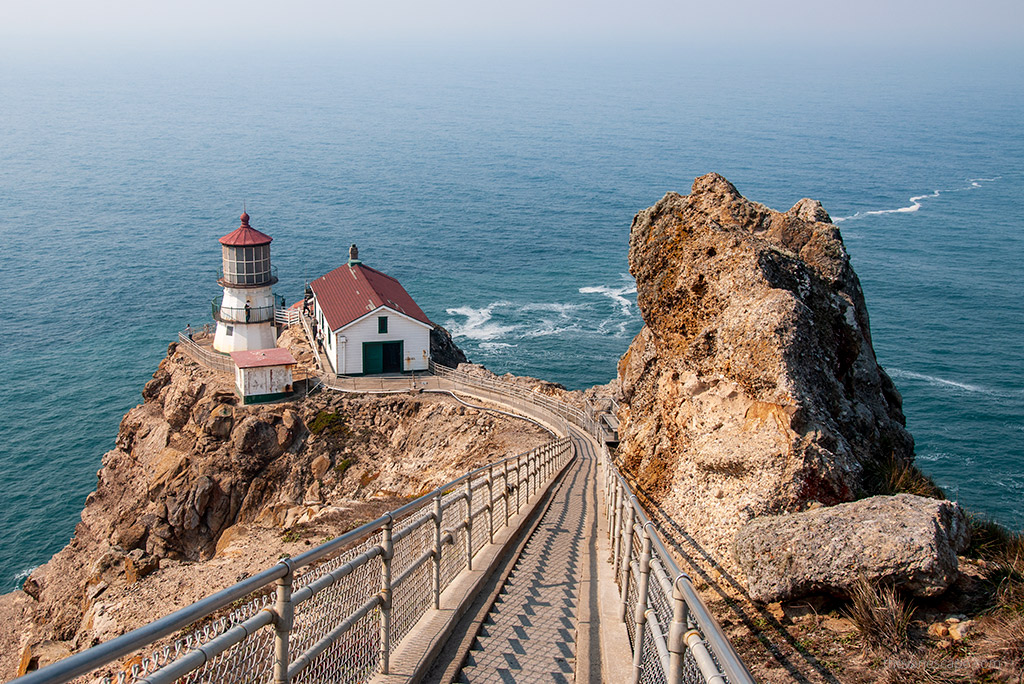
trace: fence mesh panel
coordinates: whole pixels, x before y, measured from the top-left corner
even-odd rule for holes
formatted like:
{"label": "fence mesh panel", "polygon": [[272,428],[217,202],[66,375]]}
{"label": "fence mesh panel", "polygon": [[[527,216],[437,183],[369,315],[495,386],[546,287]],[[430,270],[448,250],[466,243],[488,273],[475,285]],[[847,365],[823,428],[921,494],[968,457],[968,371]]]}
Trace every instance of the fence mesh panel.
{"label": "fence mesh panel", "polygon": [[[382,558],[377,556],[355,568],[347,575],[308,600],[296,606],[293,627],[290,638],[290,651],[294,659],[316,644],[380,591]],[[293,680],[297,684],[317,682],[361,682],[376,669],[379,658],[379,608],[374,608],[336,640]],[[296,589],[311,584],[325,575],[337,570],[380,542],[380,532],[371,535],[360,543],[329,560],[307,569],[294,582]]]}
{"label": "fence mesh panel", "polygon": [[[392,652],[427,609],[433,607],[432,588],[432,576],[433,562],[428,559],[399,585],[392,590],[391,636],[390,647]],[[429,516],[419,515],[413,525],[419,525],[415,530],[395,544],[392,565],[392,575],[393,581],[408,569],[423,553],[432,549],[434,540],[434,522]]]}
{"label": "fence mesh panel", "polygon": [[[452,531],[452,544],[443,544],[441,564],[441,591],[448,587],[452,581],[466,565],[465,541],[466,537],[466,527],[457,527],[467,514],[466,499],[459,499],[445,509],[443,516],[442,531]],[[444,498],[448,500],[457,497],[459,492],[453,492]]]}

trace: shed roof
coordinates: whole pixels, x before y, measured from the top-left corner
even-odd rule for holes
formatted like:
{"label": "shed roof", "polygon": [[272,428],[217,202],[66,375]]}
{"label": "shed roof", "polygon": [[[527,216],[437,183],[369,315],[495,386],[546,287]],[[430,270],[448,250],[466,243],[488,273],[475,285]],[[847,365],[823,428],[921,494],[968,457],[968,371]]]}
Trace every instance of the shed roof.
{"label": "shed roof", "polygon": [[273,241],[271,237],[253,228],[249,224],[249,214],[243,213],[240,218],[241,222],[240,227],[219,239],[220,243],[227,246],[251,246],[267,244]]}
{"label": "shed roof", "polygon": [[252,368],[291,365],[297,362],[287,348],[274,348],[231,352],[230,355],[238,368]]}
{"label": "shed roof", "polygon": [[433,325],[420,308],[397,280],[358,261],[350,262],[313,281],[310,285],[331,330],[337,330],[384,305],[429,326]]}

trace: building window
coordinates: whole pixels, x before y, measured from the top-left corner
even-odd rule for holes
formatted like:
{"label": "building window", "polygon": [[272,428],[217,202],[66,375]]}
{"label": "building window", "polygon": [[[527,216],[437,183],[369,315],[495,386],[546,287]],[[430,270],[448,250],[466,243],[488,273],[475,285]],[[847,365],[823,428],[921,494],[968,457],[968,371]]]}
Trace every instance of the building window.
{"label": "building window", "polygon": [[233,334],[233,326],[226,326],[225,328],[225,332],[226,336],[232,336]]}
{"label": "building window", "polygon": [[386,334],[388,331],[388,319],[385,315],[381,317],[378,317],[378,334]]}

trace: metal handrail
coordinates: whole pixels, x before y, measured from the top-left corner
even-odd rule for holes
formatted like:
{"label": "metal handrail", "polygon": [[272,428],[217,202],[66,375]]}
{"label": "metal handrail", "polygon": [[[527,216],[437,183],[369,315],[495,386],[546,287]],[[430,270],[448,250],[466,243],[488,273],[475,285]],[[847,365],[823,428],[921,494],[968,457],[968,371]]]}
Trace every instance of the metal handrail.
{"label": "metal handrail", "polygon": [[213,370],[228,372],[233,374],[236,369],[230,356],[213,351],[198,344],[192,340],[186,331],[180,331],[178,335],[179,348],[195,361]]}
{"label": "metal handrail", "polygon": [[[697,592],[687,574],[681,571],[662,539],[656,523],[648,517],[629,483],[617,468],[606,446],[601,445],[605,474],[605,498],[615,573],[620,585],[620,617],[628,624],[634,657],[633,681],[639,683],[648,668],[660,668],[662,678],[670,684],[685,682],[684,673],[694,669],[685,667],[687,662],[699,669],[705,683],[754,684],[752,676]],[[482,378],[431,362],[431,370],[437,375],[469,385],[516,397],[525,397],[556,412],[566,420],[582,428],[601,443],[602,431],[598,420],[564,402],[498,379]],[[673,579],[665,583],[648,581],[651,568],[661,567]],[[647,633],[651,636],[650,646],[655,649],[655,657],[645,657]],[[637,597],[633,606],[627,605],[631,588],[637,591]]]}
{"label": "metal handrail", "polygon": [[[602,447],[604,456],[606,500],[608,506],[609,532],[613,547],[613,565],[620,580],[621,616],[628,620],[627,596],[631,587],[637,591],[631,635],[634,651],[634,664],[660,662],[661,658],[643,660],[645,626],[653,609],[662,635],[654,634],[655,638],[662,638],[670,655],[669,668],[662,673],[668,684],[683,682],[684,662],[689,658],[701,672],[706,683],[726,681],[732,684],[754,684],[752,676],[697,592],[689,576],[681,571],[662,539],[655,522],[648,517],[628,482],[617,468],[606,447]],[[667,584],[660,582],[650,583],[643,577],[652,568],[652,561],[657,561],[672,578]],[[626,572],[635,566],[639,568],[638,572]],[[639,671],[635,671],[633,681],[638,681]]]}
{"label": "metal handrail", "polygon": [[[266,627],[274,627],[273,651],[263,653],[265,664],[272,663],[275,684],[283,684],[303,671],[365,619],[380,619],[379,647],[371,667],[338,681],[363,682],[374,672],[388,673],[392,642],[391,623],[394,593],[430,559],[434,578],[429,589],[431,600],[412,605],[413,613],[402,616],[405,622],[422,616],[429,604],[437,608],[441,594],[461,569],[472,569],[473,558],[510,519],[531,496],[548,487],[573,454],[569,438],[561,437],[518,455],[506,457],[475,469],[362,526],[180,610],[115,639],[13,680],[19,684],[59,684],[110,664],[198,621],[214,618],[217,612],[246,598],[253,599],[226,617],[182,640],[154,652],[117,676],[117,683],[172,682],[186,674],[240,657],[236,647],[244,641],[257,650],[256,636]],[[297,633],[297,613],[315,597],[337,595],[347,590],[361,592],[358,607],[339,619],[305,651],[291,658],[288,639]],[[367,592],[356,576],[370,564],[380,565],[380,593]],[[426,526],[434,530],[434,543],[423,554],[415,544],[417,531]],[[396,561],[410,566],[396,578],[391,578],[391,566]],[[267,591],[276,589],[277,602],[271,607]],[[238,672],[237,681],[250,681],[252,673]],[[223,667],[214,678],[218,681],[234,681],[223,677]],[[453,528],[444,531],[445,521],[455,521]],[[295,581],[306,583],[292,594]],[[432,504],[434,510],[424,516],[421,512]],[[242,660],[252,667],[251,653]],[[414,592],[424,588],[409,584]],[[487,525],[474,527],[483,518]]]}
{"label": "metal handrail", "polygon": [[214,297],[211,301],[211,307],[212,315],[215,320],[230,323],[260,323],[274,321],[283,299],[281,296],[272,293],[273,303],[269,305],[257,307],[249,306],[249,308],[241,307],[222,307],[223,296]]}

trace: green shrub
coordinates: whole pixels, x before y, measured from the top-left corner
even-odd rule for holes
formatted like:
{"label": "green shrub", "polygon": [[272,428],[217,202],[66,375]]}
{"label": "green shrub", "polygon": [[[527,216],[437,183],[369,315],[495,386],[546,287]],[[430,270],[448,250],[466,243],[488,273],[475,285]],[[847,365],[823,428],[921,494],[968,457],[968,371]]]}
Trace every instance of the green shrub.
{"label": "green shrub", "polygon": [[347,436],[352,433],[343,416],[337,413],[324,411],[320,411],[314,419],[309,423],[308,427],[311,432],[316,435],[326,434],[332,436]]}

